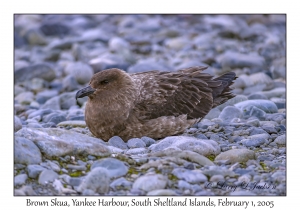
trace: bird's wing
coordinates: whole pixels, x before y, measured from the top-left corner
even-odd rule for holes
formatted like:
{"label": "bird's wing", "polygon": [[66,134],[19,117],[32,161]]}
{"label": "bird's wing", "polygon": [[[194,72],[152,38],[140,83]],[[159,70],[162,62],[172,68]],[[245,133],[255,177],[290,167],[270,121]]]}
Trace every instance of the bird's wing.
{"label": "bird's wing", "polygon": [[212,88],[220,85],[220,82],[212,80],[212,76],[205,73],[200,73],[207,67],[194,67],[185,69],[175,72],[165,72],[153,71],[144,73],[140,73],[132,75],[137,80],[139,80],[140,88],[140,97],[135,106],[133,111],[139,113],[138,115],[141,120],[147,120],[157,118],[163,116],[177,116],[185,114],[187,115],[188,119],[195,119],[204,117],[209,112],[213,105]]}

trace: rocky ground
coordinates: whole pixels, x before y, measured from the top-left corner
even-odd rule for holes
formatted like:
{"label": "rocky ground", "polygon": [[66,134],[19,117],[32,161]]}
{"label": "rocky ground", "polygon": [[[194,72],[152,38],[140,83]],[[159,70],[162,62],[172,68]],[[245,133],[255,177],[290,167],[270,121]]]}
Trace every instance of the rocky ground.
{"label": "rocky ground", "polygon": [[[15,26],[14,119],[14,179],[15,195],[286,195],[286,21],[285,16],[281,15],[15,15]],[[234,84],[236,97],[214,109],[200,122],[179,136],[170,136],[158,141],[148,137],[130,139],[126,144],[121,138],[114,136],[107,143],[92,136],[84,122],[84,111],[86,98],[75,101],[75,92],[85,86],[93,74],[104,69],[116,67],[132,72],[152,70],[165,70],[172,71],[187,67],[204,65],[210,67],[207,72],[217,76],[229,71],[234,71],[239,77]]]}

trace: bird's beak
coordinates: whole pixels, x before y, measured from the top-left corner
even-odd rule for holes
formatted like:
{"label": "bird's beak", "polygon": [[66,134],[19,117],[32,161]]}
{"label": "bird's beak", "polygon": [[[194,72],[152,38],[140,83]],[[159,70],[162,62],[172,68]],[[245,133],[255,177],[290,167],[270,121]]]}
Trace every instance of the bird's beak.
{"label": "bird's beak", "polygon": [[76,101],[77,99],[77,98],[81,98],[89,95],[95,92],[96,90],[90,86],[87,86],[87,87],[80,89],[76,94]]}

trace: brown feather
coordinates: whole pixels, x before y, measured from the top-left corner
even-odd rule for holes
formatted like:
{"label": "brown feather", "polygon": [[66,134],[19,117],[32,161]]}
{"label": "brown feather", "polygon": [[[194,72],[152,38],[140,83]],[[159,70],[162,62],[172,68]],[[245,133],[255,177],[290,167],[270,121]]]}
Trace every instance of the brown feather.
{"label": "brown feather", "polygon": [[[166,136],[181,133],[187,128],[200,120],[214,107],[223,103],[234,96],[231,92],[230,86],[236,77],[233,72],[228,73],[214,79],[211,75],[202,72],[207,67],[192,67],[174,72],[167,72],[153,71],[130,74],[118,69],[110,69],[102,71],[94,75],[91,80],[90,85],[95,91],[89,95],[89,99],[86,106],[85,115],[87,124],[91,132],[96,136],[106,141],[114,135],[120,136],[126,142],[129,138],[147,136],[154,138],[162,138]],[[101,83],[103,79],[107,80],[108,84]]]}

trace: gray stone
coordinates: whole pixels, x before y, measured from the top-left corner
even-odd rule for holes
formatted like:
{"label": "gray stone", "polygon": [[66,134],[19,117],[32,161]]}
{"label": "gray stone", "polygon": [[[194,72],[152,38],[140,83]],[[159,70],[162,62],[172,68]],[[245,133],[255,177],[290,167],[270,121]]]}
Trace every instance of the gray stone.
{"label": "gray stone", "polygon": [[54,163],[54,161],[52,161],[46,160],[46,163],[44,162],[40,164],[42,166],[46,168],[51,169],[56,172],[60,172],[60,170],[61,170],[59,165],[57,164],[59,163]]}
{"label": "gray stone", "polygon": [[171,68],[163,64],[149,60],[140,60],[138,63],[128,68],[128,72],[130,73],[145,72],[151,70],[169,71],[171,70]]}
{"label": "gray stone", "polygon": [[213,119],[219,117],[219,116],[221,112],[219,108],[217,107],[218,108],[214,108],[210,110],[208,114],[203,118],[205,119]]}
{"label": "gray stone", "polygon": [[58,96],[54,96],[56,97],[53,97],[49,99],[44,103],[46,104],[43,104],[41,108],[44,109],[59,110],[61,109],[60,104],[60,97]]}
{"label": "gray stone", "polygon": [[210,166],[206,169],[204,169],[202,173],[206,175],[207,176],[211,177],[213,176],[220,175],[224,177],[233,177],[237,175],[233,172],[233,171],[221,166]]}
{"label": "gray stone", "polygon": [[285,135],[278,136],[275,140],[274,142],[279,145],[285,145],[286,143],[286,135],[284,134]]}
{"label": "gray stone", "polygon": [[257,134],[246,137],[249,139],[264,139],[266,140],[271,137],[270,136],[269,134],[265,132],[266,133]]}
{"label": "gray stone", "polygon": [[286,127],[286,119],[283,120],[279,123],[285,127]]}
{"label": "gray stone", "polygon": [[58,178],[58,174],[52,170],[46,169],[42,171],[39,176],[38,183],[44,185],[50,183],[48,182],[53,182],[54,180]]}
{"label": "gray stone", "polygon": [[224,179],[225,179],[223,175],[219,174],[217,174],[210,177],[210,182],[217,182],[224,181]]}
{"label": "gray stone", "polygon": [[113,181],[110,185],[111,188],[115,190],[122,189],[130,190],[132,186],[132,182],[129,181],[123,177],[119,178]]}
{"label": "gray stone", "polygon": [[266,113],[262,110],[258,108],[254,107],[250,110],[250,116],[256,117],[260,120],[264,120],[266,115]]}
{"label": "gray stone", "polygon": [[[201,62],[197,60],[192,59],[190,60],[184,60],[184,62],[181,61],[177,67],[176,65],[176,69],[179,69],[177,70],[188,68],[194,66],[209,66],[208,64]],[[215,73],[213,72],[212,68],[208,68],[202,71],[204,73],[208,73],[212,75]]]}
{"label": "gray stone", "polygon": [[21,104],[28,105],[34,100],[34,94],[31,92],[23,92],[19,94],[15,97],[15,99],[16,101]]}
{"label": "gray stone", "polygon": [[248,95],[254,92],[258,92],[263,90],[267,87],[266,84],[258,84],[248,87],[246,87],[243,91],[243,93],[244,95]]}
{"label": "gray stone", "polygon": [[220,139],[219,135],[215,134],[211,134],[213,135],[210,135],[210,140],[219,141]]}
{"label": "gray stone", "polygon": [[106,168],[98,167],[89,172],[77,189],[79,192],[83,192],[85,190],[92,190],[97,193],[102,194],[108,193],[110,181],[109,173]]}
{"label": "gray stone", "polygon": [[[56,128],[56,127],[55,123],[51,122],[49,122],[41,125],[43,126],[41,127],[46,128]],[[38,127],[37,126],[37,128],[38,128]]]}
{"label": "gray stone", "polygon": [[242,136],[249,135],[249,131],[247,130],[236,130],[232,132],[232,135],[235,136]]}
{"label": "gray stone", "polygon": [[23,128],[17,132],[16,131],[16,136],[19,136],[27,138],[34,142],[44,154],[48,157],[54,156],[58,157],[72,154],[73,155],[85,155],[106,156],[110,155],[110,151],[101,139],[95,138],[82,134],[73,131],[65,130],[54,128],[47,128],[35,129]]}
{"label": "gray stone", "polygon": [[253,86],[254,84],[251,79],[250,79],[248,75],[244,74],[240,74],[242,75],[239,75],[237,79],[236,79],[232,85],[233,88],[242,89]]}
{"label": "gray stone", "polygon": [[43,79],[47,81],[52,81],[56,76],[55,72],[51,66],[47,64],[43,64],[36,64],[16,70],[14,74],[14,78],[16,83],[35,78],[39,78]]}
{"label": "gray stone", "polygon": [[265,120],[266,114],[266,112],[252,105],[248,105],[250,106],[245,106],[243,109],[243,114],[245,118],[252,117],[254,117],[260,120]]}
{"label": "gray stone", "polygon": [[187,46],[191,44],[189,40],[185,37],[175,37],[177,38],[168,39],[166,40],[165,45],[167,48],[176,50],[180,50]]}
{"label": "gray stone", "polygon": [[14,132],[16,132],[21,129],[22,129],[22,123],[20,119],[21,118],[19,118],[16,116],[14,116]]}
{"label": "gray stone", "polygon": [[273,62],[271,69],[272,75],[274,79],[281,78],[286,78],[286,57],[280,57],[282,58],[274,59]]}
{"label": "gray stone", "polygon": [[168,148],[176,148],[180,150],[190,150],[205,156],[213,154],[214,155],[216,155],[220,153],[220,148],[216,142],[212,140],[201,140],[194,137],[182,136],[169,136],[171,137],[167,137],[160,141],[156,144],[151,145],[149,148],[152,152],[155,152],[164,150]]}
{"label": "gray stone", "polygon": [[214,193],[210,191],[203,190],[201,191],[200,191],[196,193],[195,192],[195,196],[215,196],[215,194]]}
{"label": "gray stone", "polygon": [[239,190],[237,191],[232,192],[228,195],[235,196],[256,196],[258,195],[250,191],[244,190]]}
{"label": "gray stone", "polygon": [[259,125],[259,120],[257,119],[248,119],[247,122],[247,124],[253,126],[258,127]]}
{"label": "gray stone", "polygon": [[68,181],[68,185],[69,184],[72,186],[79,186],[82,182],[83,178],[82,177],[78,178],[74,177],[70,177]]}
{"label": "gray stone", "polygon": [[83,41],[81,42],[88,41],[99,41],[107,43],[108,42],[110,37],[107,33],[107,32],[99,28],[94,28],[83,31],[83,32],[80,37],[78,41]]}
{"label": "gray stone", "polygon": [[277,134],[278,131],[277,130],[278,126],[276,129],[274,126],[262,126],[262,127],[267,133],[272,134]]}
{"label": "gray stone", "polygon": [[51,113],[53,111],[50,109],[42,109],[35,111],[31,112],[28,116],[28,119],[32,119],[33,118],[38,117],[42,118],[43,116]]}
{"label": "gray stone", "polygon": [[154,190],[147,193],[147,196],[175,196],[177,195],[176,192],[172,191],[174,190],[166,189],[156,189],[158,190]]}
{"label": "gray stone", "polygon": [[251,80],[255,86],[255,84],[260,84],[269,85],[273,83],[273,81],[266,73],[262,72],[258,72],[258,73],[251,74],[249,77],[250,81]]}
{"label": "gray stone", "polygon": [[256,128],[252,127],[248,129],[250,137],[251,136],[258,134],[267,134],[266,131],[265,131],[262,129],[260,128]]}
{"label": "gray stone", "polygon": [[52,185],[54,189],[55,189],[58,195],[72,194],[76,194],[78,193],[74,190],[73,189],[65,188],[60,180],[56,179],[54,180]]}
{"label": "gray stone", "polygon": [[34,101],[32,101],[29,105],[29,107],[39,109],[40,108],[40,104],[38,102]]}
{"label": "gray stone", "polygon": [[246,101],[248,100],[247,96],[241,95],[236,95],[235,97],[230,99],[224,103],[216,107],[221,110],[222,110],[226,107],[228,106],[232,106],[241,102]]}
{"label": "gray stone", "polygon": [[197,134],[195,137],[199,139],[201,139],[208,140],[208,139],[205,135],[200,133],[201,134]]}
{"label": "gray stone", "polygon": [[92,171],[94,168],[101,167],[106,168],[108,173],[108,176],[111,178],[115,178],[120,177],[126,175],[128,171],[128,167],[121,161],[117,159],[113,158],[106,158],[94,162],[91,167]]}
{"label": "gray stone", "polygon": [[191,184],[190,184],[187,182],[183,180],[179,180],[178,183],[178,188],[182,190],[186,190],[186,189],[190,190],[191,188]]}
{"label": "gray stone", "polygon": [[60,122],[60,120],[62,121],[66,121],[65,114],[60,112],[55,111],[51,113],[43,116],[42,121],[46,123],[51,122],[55,123],[56,124]]}
{"label": "gray stone", "polygon": [[216,124],[217,123],[211,122],[213,121],[206,119],[201,120],[198,124],[198,127],[204,129],[209,128],[207,127],[212,126]]}
{"label": "gray stone", "polygon": [[[211,119],[211,122],[215,123],[217,125],[218,124],[222,124],[223,122],[224,121],[218,118],[213,118],[215,119]],[[236,119],[237,119],[237,118],[236,117]]]}
{"label": "gray stone", "polygon": [[259,93],[265,95],[268,99],[269,97],[269,99],[274,97],[281,98],[285,98],[286,96],[286,88],[284,87],[278,87],[280,88],[271,89],[273,90],[259,92]]}
{"label": "gray stone", "polygon": [[19,86],[19,84],[15,84],[14,87],[14,96],[16,96],[23,92],[24,92],[27,90],[23,87]]}
{"label": "gray stone", "polygon": [[63,80],[62,82],[63,86],[62,85],[62,90],[68,92],[74,91],[79,89],[79,85],[77,81],[76,80],[73,75],[67,75]]}
{"label": "gray stone", "polygon": [[60,105],[61,109],[69,109],[71,107],[76,105],[76,97],[75,99],[76,93],[78,91],[73,91],[75,92],[68,92],[60,94],[59,99],[60,97]]}
{"label": "gray stone", "polygon": [[230,163],[242,162],[246,162],[250,159],[255,159],[255,154],[253,151],[246,149],[231,149],[218,155],[215,159],[216,161],[223,160],[229,160]]}
{"label": "gray stone", "polygon": [[85,189],[84,191],[83,189],[82,196],[91,196],[100,195],[94,191],[89,189]]}
{"label": "gray stone", "polygon": [[172,172],[172,174],[176,176],[178,179],[182,179],[190,183],[194,184],[203,182],[207,181],[207,177],[199,170],[189,170],[182,168],[175,168]]}
{"label": "gray stone", "polygon": [[70,121],[84,121],[85,120],[85,116],[83,115],[79,116],[74,116],[69,118]]}
{"label": "gray stone", "polygon": [[20,188],[18,189],[15,189],[14,195],[17,196],[27,196],[25,195],[30,196],[35,196],[37,195],[35,191],[31,188],[33,187],[29,185],[25,185]]}
{"label": "gray stone", "polygon": [[66,127],[78,127],[83,128],[87,127],[86,123],[85,121],[77,120],[73,120],[71,121],[64,121],[57,124],[57,126]]}
{"label": "gray stone", "polygon": [[142,190],[148,192],[155,190],[162,189],[163,189],[166,187],[168,179],[164,176],[160,174],[147,174],[145,175],[144,175],[135,180],[135,181],[132,188],[135,189]]}
{"label": "gray stone", "polygon": [[286,178],[285,171],[277,171],[275,172],[274,172],[271,176],[275,182],[279,182],[279,183],[281,182],[285,182],[286,180]]}
{"label": "gray stone", "polygon": [[26,127],[29,128],[43,128],[43,126],[41,124],[37,123],[28,123]]}
{"label": "gray stone", "polygon": [[206,166],[206,165],[210,166],[215,164],[210,160],[204,156],[199,154],[195,152],[189,151],[188,150],[182,151],[175,150],[172,148],[170,149],[169,149],[153,153],[152,155],[156,157],[165,157],[163,156],[169,157],[173,157],[182,159],[186,160],[190,162],[194,162],[202,166]]}
{"label": "gray stone", "polygon": [[128,147],[126,143],[118,136],[115,136],[111,137],[108,141],[109,145],[125,150],[126,149],[128,149]]}
{"label": "gray stone", "polygon": [[243,174],[245,175],[240,176],[238,179],[239,182],[243,182],[248,183],[251,181],[251,175],[247,174]]}
{"label": "gray stone", "polygon": [[108,47],[111,52],[126,51],[130,49],[130,43],[125,40],[119,37],[114,37],[109,40]]}
{"label": "gray stone", "polygon": [[217,56],[217,60],[221,65],[223,69],[234,68],[254,67],[263,67],[265,63],[265,62],[264,58],[258,55],[252,54],[244,54],[228,51],[218,57]]}
{"label": "gray stone", "polygon": [[160,24],[161,20],[158,18],[154,18],[156,17],[149,19],[145,19],[145,20],[136,24],[136,27],[137,29],[147,33],[156,32],[160,30],[161,28],[161,22]]}
{"label": "gray stone", "polygon": [[65,70],[66,74],[71,75],[74,77],[79,84],[87,84],[90,80],[94,73],[93,69],[88,65],[84,63],[80,62],[76,62],[74,63],[70,63],[66,66]]}
{"label": "gray stone", "polygon": [[267,100],[268,99],[265,95],[258,93],[253,93],[249,95],[248,98],[249,100],[253,100],[260,99]]}
{"label": "gray stone", "polygon": [[237,118],[241,118],[242,116],[242,112],[237,108],[233,106],[229,106],[225,107],[222,111],[219,116],[219,118],[225,122],[230,122],[232,119]]}
{"label": "gray stone", "polygon": [[[15,136],[14,153],[14,162],[28,165],[31,164],[37,164],[41,162],[42,160],[41,152],[40,151],[38,147],[31,141],[23,137]],[[22,129],[19,131],[18,131],[19,133]]]}
{"label": "gray stone", "polygon": [[86,166],[80,165],[67,164],[66,167],[67,168],[72,170],[81,171],[86,171],[87,170]]}
{"label": "gray stone", "polygon": [[105,54],[93,59],[89,61],[90,66],[93,68],[94,72],[95,73],[96,73],[103,70],[111,68],[117,68],[125,70],[127,69],[129,65],[121,56],[114,54]]}
{"label": "gray stone", "polygon": [[267,100],[247,100],[249,101],[245,101],[235,104],[235,106],[243,111],[248,107],[253,106],[254,106],[262,110],[267,113],[277,113],[278,111],[277,107],[274,102]]}
{"label": "gray stone", "polygon": [[75,108],[71,109],[68,110],[66,118],[69,120],[70,118],[78,116],[83,116],[84,114],[84,110],[77,108],[73,107]]}
{"label": "gray stone", "polygon": [[145,148],[134,148],[127,150],[125,154],[130,155],[134,155],[145,154],[149,151]]}
{"label": "gray stone", "polygon": [[22,60],[17,60],[17,58],[14,62],[14,66],[15,70],[22,69],[20,68],[28,67],[30,65],[28,61]]}
{"label": "gray stone", "polygon": [[20,185],[24,185],[26,181],[28,178],[27,174],[20,174],[14,177],[14,184],[15,186]]}
{"label": "gray stone", "polygon": [[146,147],[146,144],[139,138],[131,138],[133,139],[129,139],[127,143],[128,147],[131,148],[139,148]]}
{"label": "gray stone", "polygon": [[156,142],[155,140],[149,137],[143,136],[141,139],[146,145],[148,147]]}
{"label": "gray stone", "polygon": [[42,79],[38,78],[34,78],[30,80],[28,80],[23,82],[24,87],[25,87],[31,91],[34,92],[38,92],[43,90],[45,85],[45,81]]}
{"label": "gray stone", "polygon": [[45,168],[39,165],[28,165],[26,169],[28,173],[28,175],[30,178],[34,178],[35,179],[44,169],[45,171]]}
{"label": "gray stone", "polygon": [[14,163],[14,169],[20,170],[18,169],[24,169],[26,166],[25,165],[16,163],[15,165]]}
{"label": "gray stone", "polygon": [[42,32],[44,35],[49,36],[58,36],[60,37],[65,36],[70,33],[70,28],[64,24],[64,23],[60,21],[55,21],[55,20],[53,21],[45,21],[42,23],[41,24],[39,28]]}
{"label": "gray stone", "polygon": [[245,139],[241,140],[241,142],[244,146],[249,147],[254,146],[252,147],[257,147],[265,143],[267,141],[263,138],[254,138],[250,139]]}
{"label": "gray stone", "polygon": [[61,122],[66,121],[66,117],[64,115],[56,114],[52,116],[48,122],[53,122],[51,123],[57,124]]}
{"label": "gray stone", "polygon": [[119,154],[124,152],[125,151],[121,149],[113,146],[108,146],[109,150],[110,148],[111,154]]}
{"label": "gray stone", "polygon": [[260,121],[260,125],[259,123],[260,127],[264,128],[262,127],[274,127],[279,125],[277,122],[273,121]]}
{"label": "gray stone", "polygon": [[[62,54],[65,54],[60,52],[62,51],[58,49],[49,49],[51,50],[47,50],[44,54],[45,55],[41,55],[43,56],[45,61],[55,62],[59,60],[62,56]],[[39,58],[36,60],[40,60]]]}
{"label": "gray stone", "polygon": [[282,98],[278,98],[274,97],[269,100],[273,101],[276,105],[279,110],[280,109],[286,108],[286,99]]}

